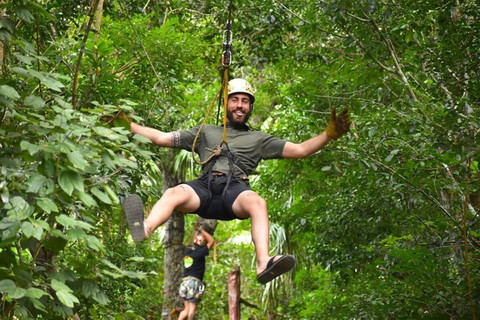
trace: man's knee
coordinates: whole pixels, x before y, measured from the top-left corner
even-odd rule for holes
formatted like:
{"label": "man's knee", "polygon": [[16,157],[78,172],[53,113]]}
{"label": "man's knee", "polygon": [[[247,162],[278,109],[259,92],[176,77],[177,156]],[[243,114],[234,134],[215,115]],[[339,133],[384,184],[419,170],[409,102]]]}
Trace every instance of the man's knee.
{"label": "man's knee", "polygon": [[183,185],[177,185],[177,186],[169,188],[164,192],[164,196],[177,198],[178,197],[184,197],[189,196],[190,191],[187,186]]}
{"label": "man's knee", "polygon": [[245,196],[239,199],[243,202],[244,206],[253,208],[258,209],[265,209],[267,206],[266,200],[262,198],[262,197],[253,191],[246,191],[244,195]]}

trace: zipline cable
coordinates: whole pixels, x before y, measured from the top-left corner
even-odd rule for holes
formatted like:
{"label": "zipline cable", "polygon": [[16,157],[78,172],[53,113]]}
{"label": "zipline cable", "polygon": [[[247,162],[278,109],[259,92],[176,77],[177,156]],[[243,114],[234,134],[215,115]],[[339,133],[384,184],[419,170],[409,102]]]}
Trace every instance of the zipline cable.
{"label": "zipline cable", "polygon": [[[220,89],[215,96],[207,111],[205,118],[196,135],[192,147],[192,156],[195,162],[200,165],[204,165],[210,161],[215,157],[221,155],[222,147],[225,144],[228,150],[227,135],[227,114],[228,92],[228,69],[232,62],[232,22],[231,18],[232,10],[232,0],[230,0],[228,8],[228,18],[225,24],[223,34],[223,50],[221,59],[223,70],[223,75]],[[197,160],[195,156],[195,146],[213,108],[215,102],[219,97],[219,104],[223,95],[223,135],[221,144],[216,146],[212,149],[207,148],[207,150],[211,152],[211,155],[204,161]],[[217,119],[218,121],[218,114]]]}

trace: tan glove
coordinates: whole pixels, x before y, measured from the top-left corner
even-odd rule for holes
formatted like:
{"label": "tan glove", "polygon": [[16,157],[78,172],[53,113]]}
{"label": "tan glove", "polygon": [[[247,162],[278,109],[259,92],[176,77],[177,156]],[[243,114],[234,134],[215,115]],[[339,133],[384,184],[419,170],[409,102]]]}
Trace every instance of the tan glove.
{"label": "tan glove", "polygon": [[112,127],[122,127],[129,131],[131,130],[130,125],[132,121],[130,117],[129,117],[121,110],[120,110],[111,116],[107,116],[103,119]]}
{"label": "tan glove", "polygon": [[348,108],[345,108],[337,117],[336,112],[336,108],[334,107],[331,112],[330,116],[330,120],[328,125],[325,131],[328,137],[332,139],[337,139],[341,136],[349,131],[351,122],[349,116],[348,112]]}

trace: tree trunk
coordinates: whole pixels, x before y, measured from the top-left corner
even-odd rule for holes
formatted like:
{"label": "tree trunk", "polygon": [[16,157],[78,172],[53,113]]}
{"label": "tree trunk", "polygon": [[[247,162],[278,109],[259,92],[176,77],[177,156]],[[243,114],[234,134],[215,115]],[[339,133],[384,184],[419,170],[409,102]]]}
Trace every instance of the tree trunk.
{"label": "tree trunk", "polygon": [[96,42],[98,40],[100,33],[101,23],[103,15],[103,6],[104,0],[99,0],[96,10],[95,15],[94,29],[95,29],[94,41]]}
{"label": "tree trunk", "polygon": [[[3,41],[0,41],[0,74],[3,74],[4,72],[6,60],[5,57],[5,51],[6,49]],[[5,9],[1,9],[0,7],[0,17],[6,15],[7,10]],[[4,2],[2,1],[0,1],[0,4]]]}
{"label": "tree trunk", "polygon": [[[183,213],[178,212],[174,212],[165,225],[164,252],[164,277],[163,294],[162,319],[169,319],[169,314],[172,309],[183,305],[178,296],[178,289],[181,281],[183,270],[183,257],[185,247],[183,243],[184,235],[185,218]],[[181,180],[180,177],[176,176],[170,167],[161,165],[164,184],[163,191],[178,184]],[[168,153],[164,164],[173,163],[174,153]]]}
{"label": "tree trunk", "polygon": [[181,302],[178,297],[178,289],[181,281],[183,270],[183,258],[185,246],[183,245],[184,227],[184,213],[174,212],[166,224],[165,237],[164,244],[165,248],[164,271],[165,276],[164,280],[163,293],[164,301],[162,309],[162,319],[168,319],[168,315],[173,308],[181,306]]}
{"label": "tree trunk", "polygon": [[229,320],[240,320],[240,298],[241,294],[240,285],[240,271],[238,266],[236,266],[233,271],[228,274],[228,292],[229,314]]}

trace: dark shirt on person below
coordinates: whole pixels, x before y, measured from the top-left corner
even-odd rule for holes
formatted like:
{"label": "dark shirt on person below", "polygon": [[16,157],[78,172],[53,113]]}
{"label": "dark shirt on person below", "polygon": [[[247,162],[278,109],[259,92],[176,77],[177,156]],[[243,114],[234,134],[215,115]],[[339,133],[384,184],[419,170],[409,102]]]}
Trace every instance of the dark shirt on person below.
{"label": "dark shirt on person below", "polygon": [[199,246],[195,245],[195,250],[188,246],[185,250],[184,257],[184,268],[183,277],[191,276],[203,281],[205,270],[205,256],[209,255],[209,251],[208,246]]}

